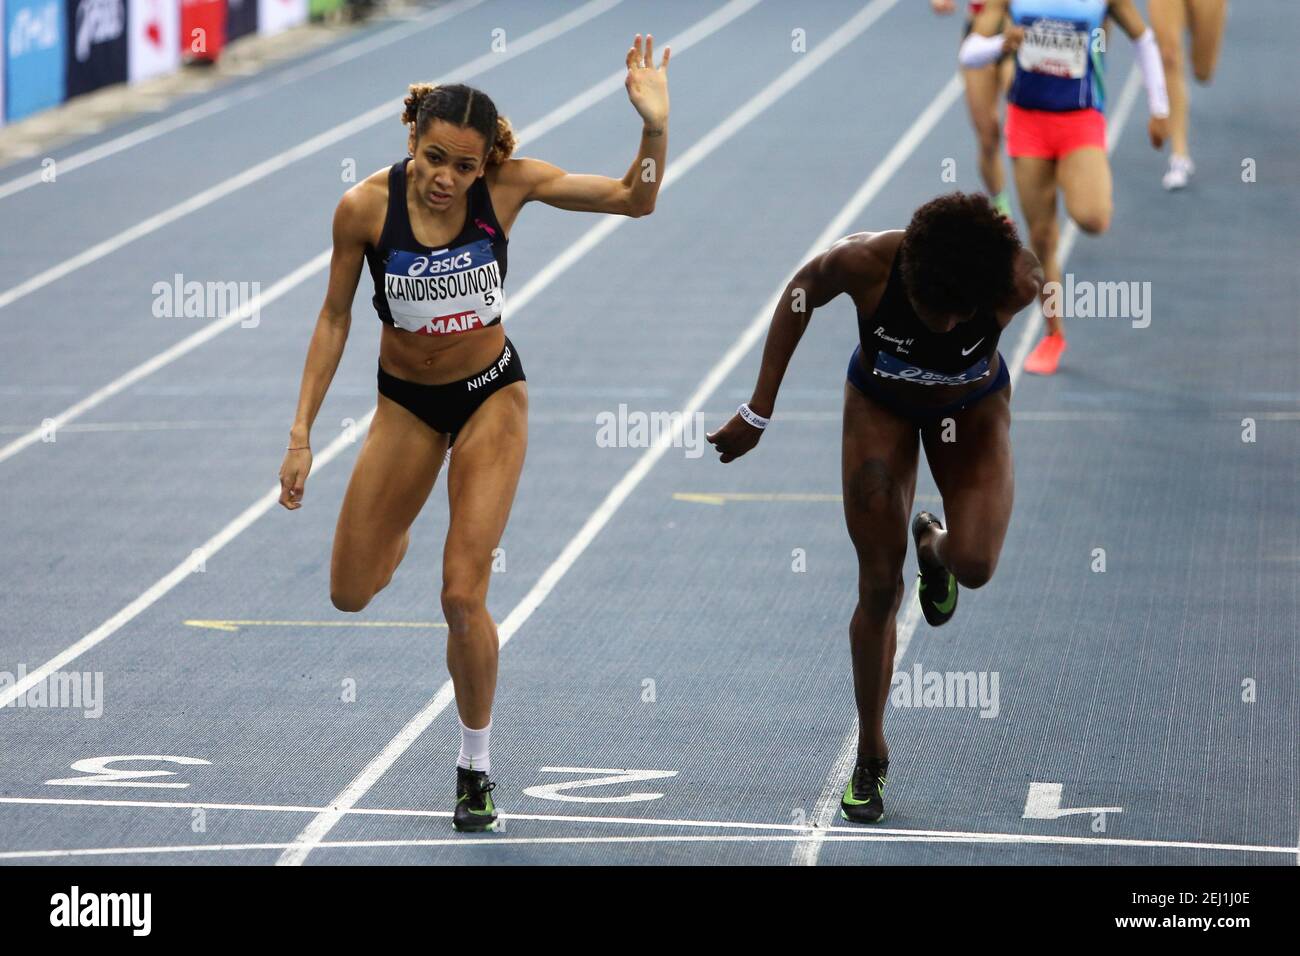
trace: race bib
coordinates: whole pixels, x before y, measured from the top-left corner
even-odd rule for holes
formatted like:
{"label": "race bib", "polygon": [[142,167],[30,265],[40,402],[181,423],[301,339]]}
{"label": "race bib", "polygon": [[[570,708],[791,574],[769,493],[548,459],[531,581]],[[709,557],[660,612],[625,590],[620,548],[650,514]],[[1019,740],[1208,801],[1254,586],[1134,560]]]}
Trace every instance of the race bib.
{"label": "race bib", "polygon": [[411,332],[432,335],[456,334],[484,327],[502,316],[504,301],[500,269],[489,240],[485,239],[461,246],[421,255],[396,249],[385,264],[384,290],[394,325]]}
{"label": "race bib", "polygon": [[1022,70],[1039,74],[1081,80],[1086,74],[1089,55],[1089,34],[1086,22],[1043,18],[1025,27],[1023,41],[1017,53],[1017,62]]}
{"label": "race bib", "polygon": [[877,376],[924,385],[961,385],[984,378],[989,374],[989,362],[987,357],[982,358],[969,368],[956,374],[949,374],[922,368],[911,364],[883,351],[878,351],[876,357],[873,373]]}

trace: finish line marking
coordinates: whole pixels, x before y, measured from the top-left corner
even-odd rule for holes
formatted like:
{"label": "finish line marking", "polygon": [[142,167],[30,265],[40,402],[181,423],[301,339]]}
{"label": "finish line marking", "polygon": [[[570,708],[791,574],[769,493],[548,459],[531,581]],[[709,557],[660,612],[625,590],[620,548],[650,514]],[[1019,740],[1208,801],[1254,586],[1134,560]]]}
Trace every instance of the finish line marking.
{"label": "finish line marking", "polygon": [[[313,844],[312,849],[341,848],[390,848],[432,846],[479,846],[485,844],[624,844],[666,842],[782,842],[805,840],[810,827],[779,823],[569,815],[501,813],[502,822],[528,821],[719,829],[741,829],[779,832],[762,834],[577,837],[461,837],[449,839],[346,841],[325,841]],[[1296,854],[1296,847],[1118,838],[893,828],[831,826],[817,830],[820,840],[834,842],[910,842],[931,843],[1101,846],[1158,849],[1186,849],[1252,853]],[[320,807],[192,802],[0,797],[0,804],[165,809],[194,809],[317,814],[328,808]],[[228,844],[17,851],[0,851],[0,859],[253,850],[280,850],[302,845],[295,843]],[[451,818],[452,811],[352,807],[338,812],[350,815],[431,818]]]}

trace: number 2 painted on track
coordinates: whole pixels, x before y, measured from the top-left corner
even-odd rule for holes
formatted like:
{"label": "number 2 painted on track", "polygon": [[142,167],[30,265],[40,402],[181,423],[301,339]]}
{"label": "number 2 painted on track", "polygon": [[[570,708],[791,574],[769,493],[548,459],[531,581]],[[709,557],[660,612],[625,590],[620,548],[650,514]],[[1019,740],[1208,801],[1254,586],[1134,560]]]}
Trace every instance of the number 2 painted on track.
{"label": "number 2 painted on track", "polygon": [[625,784],[677,776],[677,771],[564,767],[543,767],[539,770],[544,773],[573,773],[606,775],[590,779],[567,781],[525,788],[523,792],[527,795],[544,799],[571,802],[600,803],[623,803],[648,801],[661,798],[665,794],[638,792],[616,796],[587,797],[571,795],[561,791],[580,789],[621,783]]}
{"label": "number 2 painted on track", "polygon": [[190,784],[181,782],[144,782],[141,778],[174,775],[173,771],[157,769],[153,770],[134,770],[113,768],[108,764],[125,761],[139,761],[168,762],[186,765],[210,765],[209,761],[197,758],[168,755],[121,755],[85,758],[72,763],[70,768],[86,776],[46,780],[46,785],[85,786],[146,787],[155,788],[185,788]]}

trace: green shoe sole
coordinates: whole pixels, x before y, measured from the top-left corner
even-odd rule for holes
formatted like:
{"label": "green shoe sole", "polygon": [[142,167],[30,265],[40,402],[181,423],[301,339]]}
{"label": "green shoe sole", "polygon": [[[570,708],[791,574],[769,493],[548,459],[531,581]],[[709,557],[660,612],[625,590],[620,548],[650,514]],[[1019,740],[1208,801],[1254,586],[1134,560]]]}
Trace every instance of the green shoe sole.
{"label": "green shoe sole", "polygon": [[883,814],[875,820],[871,821],[854,820],[848,816],[846,812],[841,807],[840,816],[847,822],[865,825],[872,825],[880,823],[885,820],[885,814]]}
{"label": "green shoe sole", "polygon": [[482,826],[460,826],[454,820],[452,823],[453,830],[457,832],[494,832],[498,830],[499,824],[499,820],[494,820]]}

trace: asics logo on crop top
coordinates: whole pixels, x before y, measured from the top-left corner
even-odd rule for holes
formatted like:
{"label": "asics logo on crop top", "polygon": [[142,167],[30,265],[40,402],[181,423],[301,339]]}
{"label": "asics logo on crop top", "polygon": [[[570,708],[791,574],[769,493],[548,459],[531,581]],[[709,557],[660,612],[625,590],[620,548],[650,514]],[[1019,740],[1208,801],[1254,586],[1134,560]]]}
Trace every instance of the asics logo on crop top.
{"label": "asics logo on crop top", "polygon": [[473,264],[473,258],[471,253],[467,252],[462,254],[439,259],[426,256],[416,256],[408,267],[407,276],[417,277],[426,273],[433,274],[467,268]]}
{"label": "asics logo on crop top", "polygon": [[486,326],[501,317],[504,301],[500,268],[489,241],[484,239],[459,247],[422,254],[401,250],[392,251],[385,263],[384,292],[395,325],[408,331],[433,335],[454,334]]}
{"label": "asics logo on crop top", "polygon": [[876,376],[928,386],[937,385],[962,385],[987,377],[989,373],[989,361],[987,357],[982,358],[966,370],[953,374],[940,372],[915,366],[885,352],[877,352],[873,373]]}

